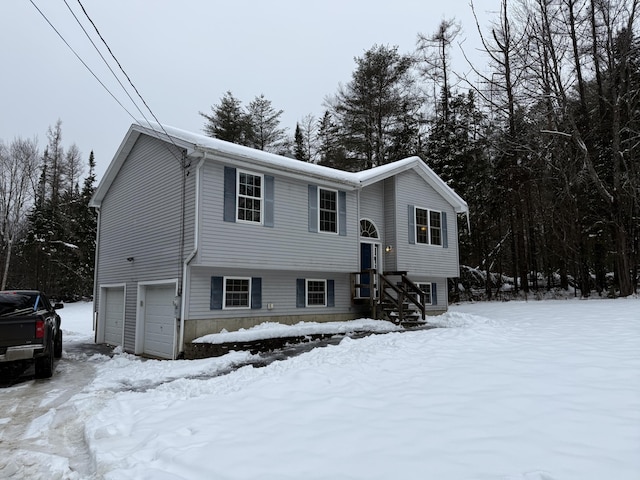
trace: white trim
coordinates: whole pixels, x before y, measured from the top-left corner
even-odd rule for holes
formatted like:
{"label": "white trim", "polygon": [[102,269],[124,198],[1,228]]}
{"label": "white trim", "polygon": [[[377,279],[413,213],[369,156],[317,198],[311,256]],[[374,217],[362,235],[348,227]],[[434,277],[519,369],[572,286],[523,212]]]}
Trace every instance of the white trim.
{"label": "white trim", "polygon": [[[319,307],[317,308],[327,307],[328,301],[327,283],[327,279],[309,279],[305,278],[305,307],[310,308]],[[309,304],[309,282],[322,282],[324,285],[324,304],[320,305],[321,304]]]}
{"label": "white trim", "polygon": [[[429,297],[429,303],[425,303],[425,306],[428,305],[430,306],[433,305],[432,290],[432,283],[437,283],[435,282],[414,282],[414,284],[426,293],[428,293]],[[428,285],[428,291],[427,291],[422,287],[425,286]]]}
{"label": "white trim", "polygon": [[95,337],[96,339],[96,343],[105,343],[105,332],[106,316],[105,318],[106,308],[104,290],[112,288],[123,288],[123,300],[122,323],[121,341],[120,345],[124,347],[124,328],[126,312],[126,300],[127,288],[126,283],[115,283],[113,284],[102,284],[98,287],[100,291],[99,300],[96,333]]}
{"label": "white trim", "polygon": [[[339,215],[339,191],[331,188],[327,188],[318,186],[317,189],[317,229],[319,233],[324,233],[332,235],[339,235],[339,224],[340,220]],[[321,203],[320,198],[321,190],[335,193],[335,232],[333,231],[321,230]]]}
{"label": "white trim", "polygon": [[[223,279],[222,304],[222,310],[242,310],[251,309],[252,277],[228,276],[224,276]],[[227,280],[244,280],[248,281],[248,289],[247,306],[226,306]]]}
{"label": "white trim", "polygon": [[[377,282],[377,274],[384,271],[383,264],[382,245],[381,240],[368,237],[360,237],[358,247],[358,259],[359,257],[358,268],[362,269],[362,244],[372,244],[371,259],[372,268],[376,269],[376,276],[374,280],[374,295],[377,299],[379,292],[379,286]],[[356,298],[369,298],[369,296],[362,297],[361,292],[362,289],[360,287],[356,289]],[[358,283],[360,283],[360,275],[358,275]]]}
{"label": "white trim", "polygon": [[[172,279],[144,281],[137,282],[136,316],[135,342],[134,347],[134,353],[139,355],[144,353],[144,343],[145,327],[144,323],[146,310],[146,286],[169,285],[174,285],[174,301],[176,301],[178,292],[178,281],[177,277]],[[175,360],[176,352],[176,336],[174,330],[173,341],[173,357]]]}
{"label": "white trim", "polygon": [[182,286],[182,294],[180,312],[180,329],[178,345],[178,353],[183,352],[185,322],[187,311],[187,306],[190,301],[191,268],[190,263],[196,256],[199,248],[201,204],[200,198],[202,177],[201,169],[205,161],[204,155],[199,161],[196,168],[194,208],[194,240],[193,249],[183,263]]}
{"label": "white trim", "polygon": [[[257,225],[264,225],[264,206],[265,202],[264,193],[265,184],[264,179],[264,174],[257,173],[238,168],[236,171],[236,207],[235,215],[237,223],[241,223]],[[258,222],[251,220],[246,220],[238,218],[238,215],[240,207],[240,175],[242,174],[249,175],[260,178],[260,197],[253,197],[244,195],[242,198],[259,199],[260,203],[260,221]]]}
{"label": "white trim", "polygon": [[[414,215],[415,241],[416,245],[427,245],[437,247],[442,247],[443,243],[442,226],[442,211],[423,207],[419,206],[414,206]],[[418,209],[423,210],[427,212],[427,243],[419,242],[418,239],[418,232],[417,211]],[[440,218],[440,243],[436,244],[432,243],[431,232],[431,213],[433,212],[439,214]]]}

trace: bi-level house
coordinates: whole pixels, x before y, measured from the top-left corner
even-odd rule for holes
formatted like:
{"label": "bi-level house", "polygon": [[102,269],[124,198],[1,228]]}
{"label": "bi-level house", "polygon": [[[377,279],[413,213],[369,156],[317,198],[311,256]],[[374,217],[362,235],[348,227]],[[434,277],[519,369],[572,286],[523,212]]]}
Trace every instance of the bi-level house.
{"label": "bi-level house", "polygon": [[123,346],[125,351],[162,358],[177,358],[187,343],[204,334],[250,327],[266,321],[283,322],[346,320],[365,316],[407,321],[447,310],[447,278],[459,276],[457,213],[468,213],[467,204],[416,156],[355,174],[279,156],[169,127],[132,125],[96,190],[91,205],[99,211],[95,280],[94,309],[97,342]]}

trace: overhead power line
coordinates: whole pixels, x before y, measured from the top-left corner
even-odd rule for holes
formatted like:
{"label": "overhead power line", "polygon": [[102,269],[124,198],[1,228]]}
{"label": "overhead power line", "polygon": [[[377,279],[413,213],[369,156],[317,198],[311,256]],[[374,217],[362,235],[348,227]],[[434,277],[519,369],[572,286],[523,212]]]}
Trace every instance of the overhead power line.
{"label": "overhead power line", "polygon": [[[164,133],[175,147],[178,148],[173,141],[173,140],[146,102],[122,66],[101,34],[96,25],[87,12],[81,1],[82,0],[77,0],[84,14],[93,27],[98,36],[107,49],[109,53],[118,66],[120,70],[145,106],[160,127]],[[153,129],[147,119],[145,118],[150,127]]]}
{"label": "overhead power line", "polygon": [[73,53],[76,57],[92,75],[109,94],[125,111],[135,122],[136,119],[109,89],[98,77],[88,65],[84,61],[80,56],[66,40],[64,37],[56,28],[34,2],[33,0],[29,0],[34,7],[51,27],[60,38],[67,46]]}
{"label": "overhead power line", "polygon": [[[111,56],[135,92],[169,141],[177,150],[182,150],[175,143],[162,124],[158,119],[140,93],[100,33],[97,27],[86,11],[80,0],[77,0],[84,14],[109,52]],[[81,57],[49,19],[45,14],[34,2],[34,0],[28,0],[76,57],[125,112],[137,123],[138,121],[134,115],[130,112]],[[65,4],[89,40],[133,104],[144,119],[147,124],[146,126],[152,130],[158,131],[149,120],[129,93],[100,51],[67,2],[67,0],[63,0]],[[184,167],[184,162],[171,149],[167,147],[171,155]]]}
{"label": "overhead power line", "polygon": [[139,107],[114,71],[111,66],[105,58],[89,34],[67,2],[67,0],[63,0],[68,9],[78,24],[85,34],[88,39],[116,80],[122,88],[145,121],[149,122],[149,121],[142,110]]}

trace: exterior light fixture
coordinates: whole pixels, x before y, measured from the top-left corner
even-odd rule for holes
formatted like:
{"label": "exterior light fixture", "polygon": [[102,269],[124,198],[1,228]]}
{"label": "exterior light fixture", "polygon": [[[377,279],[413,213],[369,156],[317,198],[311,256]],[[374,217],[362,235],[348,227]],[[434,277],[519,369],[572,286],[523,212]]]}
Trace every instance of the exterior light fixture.
{"label": "exterior light fixture", "polygon": [[385,252],[388,253],[392,252],[393,248],[391,245],[387,245],[385,248]]}

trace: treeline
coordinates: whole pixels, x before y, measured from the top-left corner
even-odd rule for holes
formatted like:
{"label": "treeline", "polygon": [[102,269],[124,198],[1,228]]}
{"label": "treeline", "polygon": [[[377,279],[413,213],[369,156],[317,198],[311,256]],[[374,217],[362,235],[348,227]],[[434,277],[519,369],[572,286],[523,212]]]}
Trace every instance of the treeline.
{"label": "treeline", "polygon": [[89,170],[83,181],[84,162],[75,143],[65,150],[62,143],[61,120],[47,131],[48,142],[43,151],[39,150],[36,140],[15,139],[7,144],[0,139],[0,238],[2,242],[1,260],[2,272],[0,289],[41,289],[58,299],[71,300],[91,296],[93,292],[93,279],[96,232],[96,213],[88,205],[95,188],[95,159],[92,151],[87,161]]}
{"label": "treeline", "polygon": [[478,46],[488,65],[471,65],[473,72],[468,77],[452,70],[452,52],[462,30],[454,20],[443,20],[435,32],[417,35],[416,51],[401,54],[396,47],[376,45],[356,59],[351,80],[325,99],[325,110],[319,119],[309,114],[298,123],[292,137],[280,126],[280,111],[261,95],[245,107],[230,91],[205,115],[204,132],[211,136],[312,162],[354,172],[418,154],[470,204],[470,232],[465,219],[461,219],[461,262],[476,271],[485,271],[483,288],[489,298],[501,289],[502,278],[508,277],[516,291],[575,286],[585,297],[593,291],[626,296],[638,289],[640,254],[640,45],[638,37],[639,0],[501,0],[500,11],[487,29],[479,29],[482,44]]}
{"label": "treeline", "polygon": [[[626,296],[638,290],[640,255],[640,43],[638,35],[639,0],[500,0],[500,10],[488,27],[479,28],[482,44],[474,46],[488,60],[486,65],[471,65],[468,76],[452,69],[455,47],[461,38],[461,26],[454,20],[443,20],[435,32],[417,35],[415,51],[401,53],[397,47],[376,45],[357,58],[351,79],[326,98],[321,116],[309,114],[299,120],[292,135],[280,123],[282,112],[261,94],[245,105],[229,91],[203,115],[205,134],[243,145],[349,171],[359,171],[417,154],[470,204],[470,230],[465,219],[459,219],[463,272],[473,272],[474,286],[482,279],[486,298],[494,296],[507,280],[517,291],[576,287],[582,296],[597,292]],[[87,160],[89,171],[83,180],[84,162],[75,144],[64,150],[60,121],[47,132],[47,145],[41,152],[35,140],[0,141],[0,276],[2,288],[39,288],[63,299],[92,294],[97,213],[87,206],[95,188],[93,152]]]}

